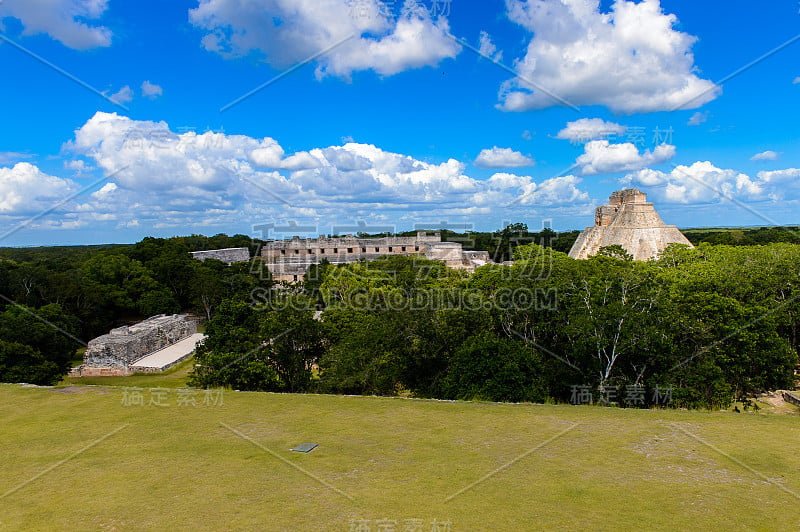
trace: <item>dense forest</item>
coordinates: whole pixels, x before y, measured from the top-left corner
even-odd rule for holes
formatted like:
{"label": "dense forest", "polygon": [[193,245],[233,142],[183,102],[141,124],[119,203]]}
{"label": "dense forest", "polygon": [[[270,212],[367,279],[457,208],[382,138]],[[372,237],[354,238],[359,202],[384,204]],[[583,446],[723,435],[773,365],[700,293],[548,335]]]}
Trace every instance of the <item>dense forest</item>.
{"label": "dense forest", "polygon": [[115,326],[156,314],[189,311],[204,319],[208,338],[198,351],[190,384],[252,390],[390,395],[457,399],[576,402],[576,393],[624,406],[652,407],[660,390],[669,390],[670,406],[699,407],[724,406],[764,390],[794,387],[800,320],[800,250],[794,230],[777,228],[688,232],[697,249],[673,245],[657,261],[636,262],[620,247],[609,247],[593,259],[578,262],[565,255],[578,233],[529,232],[523,224],[514,224],[498,232],[443,235],[443,239],[462,241],[467,248],[488,250],[497,261],[515,259],[513,265],[486,265],[470,275],[421,258],[397,256],[335,267],[325,263],[312,268],[305,284],[275,284],[258,261],[229,265],[215,260],[195,261],[188,251],[248,246],[255,257],[260,242],[245,236],[147,238],[135,245],[0,249],[0,381],[50,384],[60,381],[81,344]]}
{"label": "dense forest", "polygon": [[249,263],[229,265],[212,259],[203,263],[192,258],[189,251],[236,247],[251,247],[254,253],[258,246],[248,237],[219,235],[212,237],[194,236],[167,239],[147,238],[134,245],[0,249],[0,381],[52,384],[59,381],[67,371],[76,351],[89,340],[119,325],[132,323],[156,314],[189,311],[205,319],[210,318],[221,300],[231,298],[246,301],[255,287],[272,285],[268,277],[251,273]]}

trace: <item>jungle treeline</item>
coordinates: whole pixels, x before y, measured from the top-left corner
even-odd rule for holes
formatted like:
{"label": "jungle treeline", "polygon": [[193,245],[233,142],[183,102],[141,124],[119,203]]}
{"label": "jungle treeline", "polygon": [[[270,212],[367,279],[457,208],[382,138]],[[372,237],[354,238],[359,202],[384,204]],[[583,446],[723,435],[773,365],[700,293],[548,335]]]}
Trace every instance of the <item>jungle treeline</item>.
{"label": "jungle treeline", "polygon": [[[698,248],[670,247],[658,261],[636,262],[622,249],[608,248],[592,260],[576,261],[565,255],[578,233],[531,232],[521,223],[493,233],[443,234],[444,240],[462,240],[468,248],[488,250],[497,261],[515,259],[513,265],[489,264],[470,275],[418,257],[394,257],[336,267],[324,263],[312,268],[304,284],[276,284],[258,260],[230,265],[214,260],[198,262],[189,251],[247,246],[256,258],[260,242],[244,235],[147,238],[133,245],[0,249],[0,381],[54,384],[61,380],[85,342],[116,327],[160,313],[191,312],[204,321],[208,338],[197,352],[191,384],[253,390],[389,395],[492,401],[575,402],[577,390],[622,406],[653,407],[655,393],[668,389],[671,407],[722,407],[762,391],[794,387],[800,313],[800,249],[790,228],[697,233]],[[726,243],[708,243],[711,238],[731,239]]]}
{"label": "jungle treeline", "polygon": [[470,275],[421,258],[389,257],[366,263],[314,266],[305,284],[255,292],[252,301],[230,300],[223,302],[207,325],[208,339],[199,351],[192,382],[199,386],[229,386],[235,389],[377,395],[402,395],[431,398],[522,402],[575,402],[576,389],[620,406],[653,407],[653,395],[668,389],[670,407],[725,407],[735,400],[744,401],[762,391],[794,387],[800,319],[800,247],[790,244],[740,247],[704,244],[695,249],[673,245],[656,261],[636,262],[621,247],[604,248],[600,256],[582,262],[535,243],[516,247],[513,266],[487,265]]}

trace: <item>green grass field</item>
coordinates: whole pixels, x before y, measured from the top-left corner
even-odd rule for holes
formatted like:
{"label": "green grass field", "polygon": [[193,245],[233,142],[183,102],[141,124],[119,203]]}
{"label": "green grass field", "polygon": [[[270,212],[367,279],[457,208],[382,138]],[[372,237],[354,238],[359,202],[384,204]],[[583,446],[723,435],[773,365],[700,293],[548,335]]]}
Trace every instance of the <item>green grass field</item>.
{"label": "green grass field", "polygon": [[[800,529],[800,424],[797,414],[733,413],[626,410],[614,408],[443,402],[403,399],[226,392],[206,398],[202,390],[189,395],[177,388],[145,389],[105,386],[42,388],[0,385],[2,477],[0,481],[0,530],[357,530],[405,530],[418,523],[424,531],[449,522],[449,530],[552,530],[556,529],[661,530],[699,529],[794,530]],[[288,451],[304,441],[320,444],[309,455]],[[125,405],[138,393],[144,404]],[[384,520],[396,528],[378,528]]]}
{"label": "green grass field", "polygon": [[194,358],[192,357],[176,365],[164,372],[160,373],[146,373],[136,374],[125,377],[91,377],[65,378],[62,383],[64,385],[97,385],[108,386],[141,387],[180,388],[186,386],[186,380],[194,365]]}

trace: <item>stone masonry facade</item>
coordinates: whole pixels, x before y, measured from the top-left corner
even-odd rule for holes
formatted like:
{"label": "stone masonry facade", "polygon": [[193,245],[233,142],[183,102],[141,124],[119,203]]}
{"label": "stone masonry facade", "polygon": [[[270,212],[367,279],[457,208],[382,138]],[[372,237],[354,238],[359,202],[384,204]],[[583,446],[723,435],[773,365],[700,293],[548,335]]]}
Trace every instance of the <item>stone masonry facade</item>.
{"label": "stone masonry facade", "polygon": [[238,262],[246,262],[250,260],[249,248],[227,248],[223,249],[202,251],[191,252],[192,257],[198,260],[203,261],[210,259],[216,259],[230,264]]}
{"label": "stone masonry facade", "polygon": [[686,237],[674,226],[665,224],[655,209],[653,203],[648,203],[645,194],[636,189],[627,189],[620,191],[616,191],[609,197],[609,204],[596,208],[595,226],[584,229],[569,252],[569,256],[576,259],[585,259],[597,254],[603,246],[620,245],[637,260],[645,261],[658,256],[669,244],[676,243],[693,247]]}
{"label": "stone masonry facade", "polygon": [[332,264],[344,264],[394,255],[416,255],[434,260],[442,260],[448,267],[460,269],[471,269],[490,262],[488,252],[463,251],[461,243],[442,242],[440,232],[430,235],[421,230],[416,236],[410,237],[357,238],[352,235],[328,238],[321,236],[315,239],[302,239],[298,237],[286,240],[268,242],[262,248],[261,257],[275,280],[293,282],[302,280],[309,267],[326,259]]}
{"label": "stone masonry facade", "polygon": [[158,350],[173,344],[197,332],[197,322],[186,315],[157,315],[136,324],[112,329],[109,334],[103,335],[90,341],[84,355],[84,364],[79,367],[79,373],[83,376],[127,375],[136,361]]}

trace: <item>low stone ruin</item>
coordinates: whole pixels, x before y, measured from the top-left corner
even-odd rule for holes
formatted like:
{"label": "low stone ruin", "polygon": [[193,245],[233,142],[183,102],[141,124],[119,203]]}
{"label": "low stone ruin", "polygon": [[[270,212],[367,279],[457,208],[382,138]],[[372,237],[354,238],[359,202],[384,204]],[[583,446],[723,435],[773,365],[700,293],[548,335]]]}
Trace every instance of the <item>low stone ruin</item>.
{"label": "low stone ruin", "polygon": [[112,329],[109,333],[89,341],[84,357],[84,363],[77,371],[83,376],[127,375],[131,373],[130,369],[135,362],[156,351],[174,344],[198,332],[196,321],[185,315],[157,315],[136,324]]}
{"label": "low stone ruin", "polygon": [[230,264],[240,262],[246,262],[250,260],[250,253],[248,248],[228,248],[224,249],[191,252],[192,257],[202,262],[208,259],[216,259]]}

